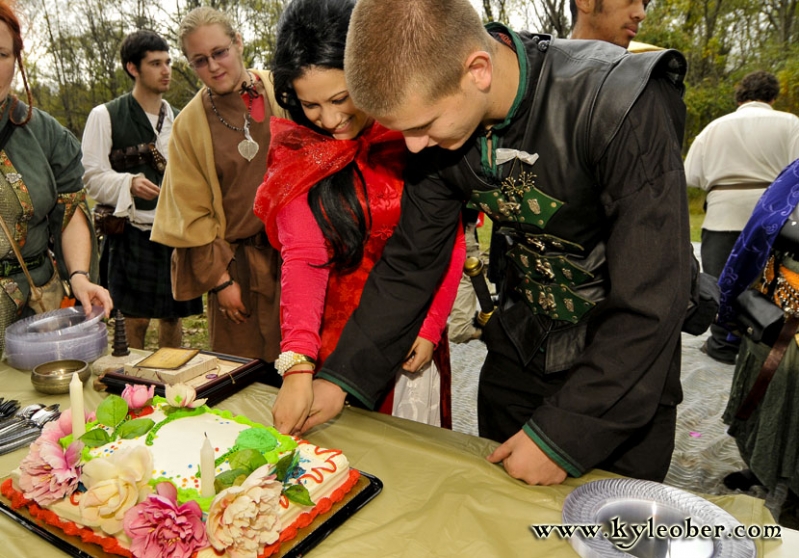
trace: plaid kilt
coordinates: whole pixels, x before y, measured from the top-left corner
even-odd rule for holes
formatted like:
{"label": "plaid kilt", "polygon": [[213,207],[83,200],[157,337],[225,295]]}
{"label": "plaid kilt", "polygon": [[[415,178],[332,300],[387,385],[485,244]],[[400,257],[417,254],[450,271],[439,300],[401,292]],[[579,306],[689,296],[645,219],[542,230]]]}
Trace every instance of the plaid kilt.
{"label": "plaid kilt", "polygon": [[171,258],[172,248],[149,240],[150,232],[140,230],[128,224],[121,235],[107,235],[108,251],[103,256],[108,258],[108,285],[115,307],[121,310],[125,316],[145,318],[179,318],[203,313],[202,297],[186,301],[177,301],[172,297],[171,282]]}

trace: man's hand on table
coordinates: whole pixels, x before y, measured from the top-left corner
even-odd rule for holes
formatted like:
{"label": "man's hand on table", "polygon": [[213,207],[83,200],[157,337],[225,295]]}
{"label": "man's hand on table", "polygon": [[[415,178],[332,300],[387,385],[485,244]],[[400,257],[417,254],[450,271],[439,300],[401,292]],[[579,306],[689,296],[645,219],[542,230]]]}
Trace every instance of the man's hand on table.
{"label": "man's hand on table", "polygon": [[519,479],[531,485],[550,485],[563,483],[567,476],[565,470],[560,467],[536,445],[524,431],[520,430],[496,449],[486,458],[493,463],[502,463],[507,473],[513,478]]}
{"label": "man's hand on table", "polygon": [[317,379],[313,381],[313,402],[311,406],[310,414],[301,429],[301,434],[315,426],[324,423],[338,415],[344,408],[347,393],[337,385],[324,379]]}

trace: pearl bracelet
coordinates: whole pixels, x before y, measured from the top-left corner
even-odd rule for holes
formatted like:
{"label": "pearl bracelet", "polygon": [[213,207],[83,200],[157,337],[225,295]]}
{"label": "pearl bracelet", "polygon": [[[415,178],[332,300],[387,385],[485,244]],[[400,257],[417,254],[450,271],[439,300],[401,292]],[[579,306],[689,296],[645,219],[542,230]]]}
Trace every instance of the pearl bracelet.
{"label": "pearl bracelet", "polygon": [[279,375],[282,376],[292,367],[298,364],[303,364],[301,363],[309,364],[315,369],[315,363],[314,359],[302,354],[291,351],[281,352],[280,354],[275,362],[275,367]]}

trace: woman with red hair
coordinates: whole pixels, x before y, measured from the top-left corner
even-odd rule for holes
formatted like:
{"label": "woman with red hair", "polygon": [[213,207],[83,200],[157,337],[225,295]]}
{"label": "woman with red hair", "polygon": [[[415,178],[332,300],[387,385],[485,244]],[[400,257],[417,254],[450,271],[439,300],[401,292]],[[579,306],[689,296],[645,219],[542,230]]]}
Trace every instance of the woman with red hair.
{"label": "woman with red hair", "polygon": [[[73,135],[48,114],[32,106],[32,97],[22,59],[23,44],[19,19],[8,1],[0,0],[0,215],[13,239],[0,229],[0,349],[4,344],[4,332],[9,324],[34,312],[29,306],[31,288],[12,244],[18,245],[24,262],[35,285],[45,290],[60,288],[58,277],[69,280],[74,297],[89,311],[92,305],[103,306],[108,317],[113,305],[108,291],[93,282],[96,277],[96,249],[83,187],[80,143]],[[10,91],[17,67],[25,90],[27,103],[22,102]]]}

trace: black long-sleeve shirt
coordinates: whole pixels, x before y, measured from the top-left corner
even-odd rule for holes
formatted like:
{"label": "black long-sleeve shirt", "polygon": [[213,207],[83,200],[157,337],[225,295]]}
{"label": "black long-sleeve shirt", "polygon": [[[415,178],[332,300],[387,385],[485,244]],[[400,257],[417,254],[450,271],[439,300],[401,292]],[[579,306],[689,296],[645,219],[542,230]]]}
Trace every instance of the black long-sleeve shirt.
{"label": "black long-sleeve shirt", "polygon": [[[386,390],[415,336],[434,287],[443,272],[454,237],[453,229],[463,202],[474,189],[496,188],[498,170],[486,167],[486,145],[543,154],[533,170],[559,166],[567,172],[569,165],[582,166],[595,182],[588,187],[555,180],[536,180],[536,187],[565,203],[564,210],[550,220],[552,233],[590,248],[598,242],[605,243],[607,295],[589,314],[586,347],[571,368],[565,385],[531,414],[524,431],[571,474],[578,475],[608,457],[630,434],[650,421],[659,404],[676,405],[680,400],[680,330],[689,299],[691,249],[684,173],[680,150],[684,112],[680,89],[660,71],[650,81],[638,76],[640,92],[616,129],[598,129],[585,149],[572,147],[582,141],[575,130],[558,124],[557,111],[568,101],[548,93],[544,99],[536,97],[547,55],[528,34],[511,34],[519,52],[525,48],[518,99],[505,122],[494,128],[490,145],[478,133],[455,153],[432,147],[411,158],[399,226],[369,278],[358,308],[346,326],[337,348],[317,376],[333,381],[371,408]],[[545,179],[559,176],[557,171],[540,173]],[[604,143],[595,139],[604,135],[611,139]],[[530,118],[532,110],[546,116]]]}

